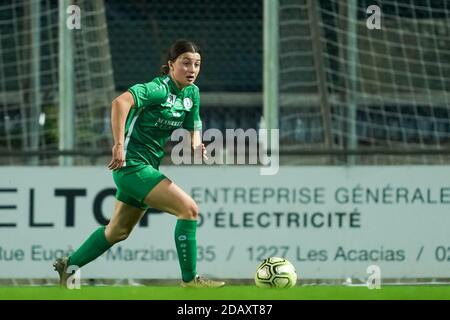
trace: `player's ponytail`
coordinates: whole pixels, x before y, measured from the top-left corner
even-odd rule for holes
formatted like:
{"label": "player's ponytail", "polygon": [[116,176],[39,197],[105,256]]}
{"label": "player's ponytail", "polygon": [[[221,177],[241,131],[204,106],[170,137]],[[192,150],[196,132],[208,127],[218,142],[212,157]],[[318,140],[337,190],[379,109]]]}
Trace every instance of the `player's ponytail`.
{"label": "player's ponytail", "polygon": [[169,73],[170,69],[168,65],[169,61],[173,62],[182,54],[187,52],[194,53],[199,53],[201,56],[201,50],[194,42],[182,39],[176,41],[172,44],[168,50],[165,58],[163,64],[160,69],[162,75],[165,75]]}

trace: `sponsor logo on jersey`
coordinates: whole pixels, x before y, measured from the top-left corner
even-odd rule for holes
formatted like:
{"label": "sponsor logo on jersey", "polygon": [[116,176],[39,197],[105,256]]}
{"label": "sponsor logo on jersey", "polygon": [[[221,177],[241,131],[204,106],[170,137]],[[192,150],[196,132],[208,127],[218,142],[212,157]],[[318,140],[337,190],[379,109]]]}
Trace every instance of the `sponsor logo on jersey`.
{"label": "sponsor logo on jersey", "polygon": [[190,109],[191,109],[193,105],[193,101],[189,98],[184,98],[183,102],[184,108],[185,106],[186,111],[190,111]]}
{"label": "sponsor logo on jersey", "polygon": [[167,120],[162,118],[158,118],[155,124],[155,126],[159,127],[160,128],[176,128],[180,127],[183,123],[183,121],[179,121]]}

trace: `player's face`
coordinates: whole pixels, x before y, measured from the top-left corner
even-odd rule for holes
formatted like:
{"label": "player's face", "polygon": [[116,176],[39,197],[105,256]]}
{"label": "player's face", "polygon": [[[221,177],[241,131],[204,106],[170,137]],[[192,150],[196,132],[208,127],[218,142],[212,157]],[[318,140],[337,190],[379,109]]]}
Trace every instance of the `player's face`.
{"label": "player's face", "polygon": [[182,88],[194,83],[199,73],[200,69],[201,58],[199,53],[186,52],[182,54],[173,62],[169,63],[171,75],[178,84]]}

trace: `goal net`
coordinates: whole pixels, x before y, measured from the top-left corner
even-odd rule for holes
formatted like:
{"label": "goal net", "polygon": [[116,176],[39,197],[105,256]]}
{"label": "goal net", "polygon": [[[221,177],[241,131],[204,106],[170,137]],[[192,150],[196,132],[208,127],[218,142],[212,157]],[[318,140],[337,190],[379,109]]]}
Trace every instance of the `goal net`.
{"label": "goal net", "polygon": [[[356,0],[337,1],[279,0],[279,92],[280,144],[284,150],[330,150],[359,152],[358,156],[340,157],[341,163],[362,164],[448,163],[450,158],[445,153],[450,141],[450,123],[449,119],[450,95],[450,7],[449,1],[409,0],[360,1]],[[365,156],[364,152],[369,153],[377,152],[377,156]]]}
{"label": "goal net", "polygon": [[[41,0],[37,1],[21,1],[5,0],[0,3],[0,152],[29,151],[58,151],[60,132],[69,129],[60,126],[60,113],[63,107],[59,97],[59,51],[60,45],[59,41],[60,23],[59,10],[63,10],[65,20],[70,20],[75,11],[57,6],[64,1]],[[109,109],[114,93],[114,85],[105,12],[102,0],[81,0],[76,2],[80,9],[80,27],[67,31],[72,40],[72,59],[62,61],[73,73],[73,85],[69,93],[73,98],[73,149],[80,150],[95,151],[110,140]],[[0,157],[1,164],[56,164],[59,158],[42,156],[36,157]],[[79,158],[75,164],[82,164],[90,158]]]}

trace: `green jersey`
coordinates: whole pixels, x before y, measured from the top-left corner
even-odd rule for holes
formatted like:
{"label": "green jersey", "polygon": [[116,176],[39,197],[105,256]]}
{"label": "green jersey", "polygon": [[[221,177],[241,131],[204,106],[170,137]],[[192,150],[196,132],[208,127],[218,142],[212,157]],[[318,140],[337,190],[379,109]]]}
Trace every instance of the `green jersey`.
{"label": "green jersey", "polygon": [[201,130],[202,124],[199,114],[199,108],[200,100],[198,87],[193,84],[179,90],[168,74],[154,79],[150,82],[142,84],[137,84],[127,89],[133,96],[135,105],[131,108],[126,122],[124,147],[125,155],[125,162],[124,166],[130,166],[138,164],[149,164],[157,169],[164,155],[164,146],[174,130],[182,127],[190,131]]}

